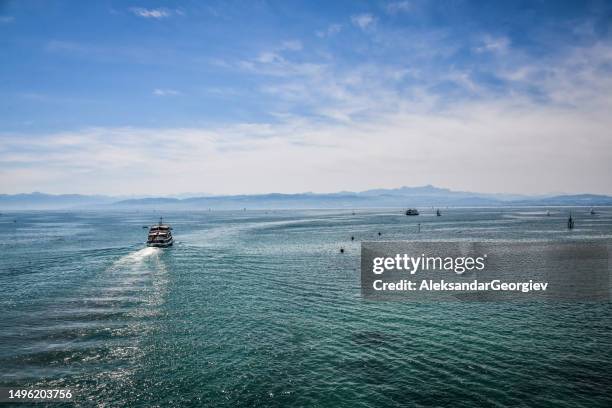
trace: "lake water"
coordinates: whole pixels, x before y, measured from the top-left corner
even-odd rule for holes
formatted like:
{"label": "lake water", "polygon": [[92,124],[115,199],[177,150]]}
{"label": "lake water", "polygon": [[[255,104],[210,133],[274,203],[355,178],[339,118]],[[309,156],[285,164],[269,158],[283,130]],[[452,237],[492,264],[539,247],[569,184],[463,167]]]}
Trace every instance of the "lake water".
{"label": "lake water", "polygon": [[145,248],[146,226],[159,218],[156,212],[5,212],[0,218],[0,386],[72,388],[81,406],[174,406],[178,405],[245,406],[339,406],[343,407],[394,406],[497,406],[612,407],[612,308],[609,303],[487,303],[464,302],[414,303],[365,301],[359,293],[359,253],[361,240],[439,239],[466,240],[612,239],[612,209],[598,209],[594,217],[585,209],[574,210],[576,229],[566,230],[567,209],[552,209],[550,217],[541,209],[444,209],[441,218],[426,210],[418,217],[405,217],[401,210],[309,211],[164,212],[163,217],[174,228],[175,246],[167,249]]}

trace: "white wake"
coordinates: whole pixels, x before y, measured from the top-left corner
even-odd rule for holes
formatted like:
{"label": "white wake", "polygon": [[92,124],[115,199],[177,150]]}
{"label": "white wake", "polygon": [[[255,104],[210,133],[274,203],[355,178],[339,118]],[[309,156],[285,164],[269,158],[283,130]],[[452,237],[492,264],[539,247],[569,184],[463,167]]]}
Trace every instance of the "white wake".
{"label": "white wake", "polygon": [[139,263],[150,257],[154,256],[158,256],[161,250],[160,248],[151,247],[147,247],[124,256],[115,262],[115,265],[121,265],[128,264]]}

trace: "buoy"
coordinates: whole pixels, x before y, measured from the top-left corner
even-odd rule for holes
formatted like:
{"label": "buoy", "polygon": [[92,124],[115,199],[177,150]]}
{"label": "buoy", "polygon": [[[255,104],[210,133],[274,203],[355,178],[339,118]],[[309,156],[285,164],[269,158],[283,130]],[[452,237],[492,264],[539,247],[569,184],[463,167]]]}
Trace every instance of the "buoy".
{"label": "buoy", "polygon": [[354,241],[354,236],[351,236],[351,241]]}
{"label": "buoy", "polygon": [[341,253],[344,253],[344,248],[341,247],[340,250]]}
{"label": "buoy", "polygon": [[383,234],[380,232],[378,232],[378,236],[381,236]]}

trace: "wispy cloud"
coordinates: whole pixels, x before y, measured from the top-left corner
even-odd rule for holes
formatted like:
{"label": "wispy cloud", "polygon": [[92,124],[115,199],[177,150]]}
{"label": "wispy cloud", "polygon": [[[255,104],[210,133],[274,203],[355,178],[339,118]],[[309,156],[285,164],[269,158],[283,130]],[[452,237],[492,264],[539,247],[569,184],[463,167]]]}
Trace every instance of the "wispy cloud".
{"label": "wispy cloud", "polygon": [[412,1],[396,1],[394,2],[388,3],[385,8],[389,14],[396,14],[404,12],[412,12],[414,7]]}
{"label": "wispy cloud", "polygon": [[[552,10],[533,11],[547,27],[534,27],[508,17],[508,25],[490,27],[490,11],[454,10],[440,19],[440,6],[418,1],[393,1],[378,7],[378,17],[351,3],[341,12],[345,20],[327,20],[328,14],[307,22],[297,31],[265,19],[266,26],[257,25],[253,8],[231,14],[219,5],[220,15],[200,14],[208,22],[185,20],[185,29],[168,31],[164,25],[154,24],[147,37],[96,39],[66,35],[57,41],[49,40],[45,30],[37,43],[47,45],[39,61],[53,61],[67,75],[78,71],[86,60],[94,78],[106,78],[110,62],[134,89],[106,90],[106,82],[58,75],[66,86],[48,88],[28,80],[39,72],[29,71],[19,80],[28,87],[8,95],[20,112],[2,117],[3,129],[21,129],[19,134],[0,133],[0,191],[54,189],[57,193],[95,188],[97,192],[138,193],[155,184],[161,192],[210,191],[215,193],[318,190],[322,191],[433,183],[459,189],[495,192],[503,179],[505,191],[537,192],[548,190],[610,192],[608,176],[612,171],[610,137],[612,102],[612,42],[599,32],[600,20],[589,18],[557,21]],[[180,12],[162,7],[129,12],[152,21],[176,17]],[[100,99],[98,112],[57,97],[84,93]],[[163,101],[180,99],[190,106],[205,106],[203,115]],[[13,125],[37,110],[36,127],[26,128]],[[252,21],[254,30],[232,30],[232,22]],[[75,122],[60,112],[89,110]],[[154,83],[140,73],[144,68],[156,73]],[[92,117],[107,125],[99,128],[88,128]],[[122,108],[120,115],[105,108],[116,102]],[[21,42],[15,41],[14,59],[22,55]],[[424,18],[417,24],[407,24],[415,12]],[[161,166],[152,170],[146,165],[153,156]],[[115,127],[129,117],[135,127]],[[339,34],[346,41],[321,40]],[[73,131],[50,132],[63,126]],[[202,179],[201,173],[222,176]],[[529,32],[516,34],[518,25]],[[190,84],[190,92],[179,83]]]}
{"label": "wispy cloud", "polygon": [[45,47],[46,51],[55,52],[61,51],[75,52],[79,52],[86,51],[87,47],[77,43],[70,41],[55,40],[51,40],[47,42]]}
{"label": "wispy cloud", "polygon": [[156,96],[172,96],[181,95],[181,92],[178,91],[173,89],[163,89],[157,88],[153,90],[152,94]]}
{"label": "wispy cloud", "polygon": [[485,52],[505,53],[508,49],[510,44],[510,40],[506,37],[494,37],[489,35],[485,35],[482,39],[480,45],[475,48],[475,51],[480,53]]}
{"label": "wispy cloud", "polygon": [[376,24],[376,19],[372,14],[366,13],[362,13],[364,14],[359,14],[351,16],[351,22],[356,26],[363,30],[367,29],[367,28],[372,26]]}
{"label": "wispy cloud", "polygon": [[279,48],[279,50],[298,51],[302,50],[303,47],[301,41],[297,40],[288,40],[283,42]]}
{"label": "wispy cloud", "polygon": [[[390,187],[431,183],[469,190],[495,192],[500,190],[499,181],[504,179],[504,190],[540,193],[543,185],[549,190],[611,192],[600,177],[584,178],[583,174],[609,174],[612,170],[612,151],[608,150],[610,120],[603,111],[585,113],[561,107],[548,107],[525,103],[517,100],[474,102],[456,106],[443,113],[414,111],[409,105],[366,120],[347,123],[334,123],[291,117],[275,122],[247,123],[205,128],[95,128],[28,137],[4,135],[0,138],[0,190],[11,193],[18,185],[20,190],[36,189],[44,181],[48,191],[109,192],[116,194],[165,194],[186,191],[195,186],[216,193],[250,193],[267,192],[271,189],[286,192],[356,190],[372,187]],[[581,172],[567,164],[580,162]],[[215,174],[224,176],[203,178],[200,174]],[[157,165],[149,166],[152,156]],[[420,171],[407,171],[407,167]]]}
{"label": "wispy cloud", "polygon": [[321,63],[301,62],[294,62],[288,57],[303,49],[301,41],[291,40],[283,42],[277,46],[262,50],[255,57],[234,61],[221,59],[213,61],[214,64],[221,67],[239,70],[261,75],[266,75],[282,77],[299,77],[315,75],[322,69]]}
{"label": "wispy cloud", "polygon": [[[575,48],[562,55],[543,59],[522,60],[508,56],[507,72],[500,67],[495,72],[514,87],[515,91],[503,97],[489,92],[467,72],[453,67],[440,81],[453,81],[464,88],[475,87],[479,97],[442,107],[437,104],[436,84],[431,78],[420,77],[424,83],[408,92],[399,85],[418,73],[386,63],[356,66],[348,70],[320,63],[317,70],[300,71],[300,65],[285,58],[253,63],[258,75],[272,75],[274,79],[265,91],[289,103],[310,104],[312,116],[291,114],[291,109],[275,121],[243,122],[220,126],[181,128],[98,128],[48,134],[43,136],[0,135],[0,180],[7,180],[0,188],[8,192],[17,185],[22,189],[37,189],[41,182],[58,192],[66,192],[69,186],[82,186],[81,193],[92,185],[100,192],[125,193],[177,193],[195,188],[218,193],[247,193],[266,192],[272,188],[266,180],[274,180],[274,189],[281,191],[331,191],[432,183],[460,189],[493,192],[500,191],[499,180],[504,179],[504,191],[541,193],[543,185],[547,190],[611,192],[606,177],[583,178],[583,174],[610,174],[612,170],[612,152],[609,148],[610,111],[612,107],[612,85],[608,69],[612,59],[612,46],[607,43]],[[549,101],[533,100],[519,90],[538,86]],[[156,157],[156,168],[147,167],[151,157]],[[202,180],[202,173],[223,175]],[[293,74],[278,77],[276,69]],[[160,191],[150,191],[150,185],[159,186]],[[171,94],[168,89],[160,90],[160,94]],[[406,168],[419,168],[417,173]]]}
{"label": "wispy cloud", "polygon": [[146,18],[161,19],[166,18],[171,16],[173,12],[169,10],[164,8],[150,9],[138,7],[133,7],[128,10],[138,17]]}
{"label": "wispy cloud", "polygon": [[316,31],[316,35],[321,38],[329,37],[333,36],[337,34],[341,31],[342,27],[342,25],[338,24],[331,24],[325,29]]}

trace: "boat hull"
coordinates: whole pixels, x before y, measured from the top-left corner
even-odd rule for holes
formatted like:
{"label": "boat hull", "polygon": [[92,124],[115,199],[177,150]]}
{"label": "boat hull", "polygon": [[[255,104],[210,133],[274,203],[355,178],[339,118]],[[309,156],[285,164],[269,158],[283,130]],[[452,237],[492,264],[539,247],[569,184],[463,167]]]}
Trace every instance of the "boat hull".
{"label": "boat hull", "polygon": [[147,242],[147,246],[150,247],[157,247],[162,248],[169,247],[173,245],[173,240],[171,240],[167,242]]}

